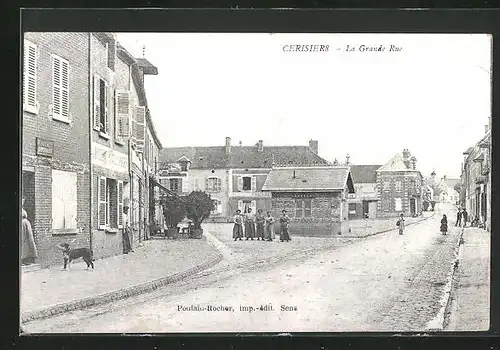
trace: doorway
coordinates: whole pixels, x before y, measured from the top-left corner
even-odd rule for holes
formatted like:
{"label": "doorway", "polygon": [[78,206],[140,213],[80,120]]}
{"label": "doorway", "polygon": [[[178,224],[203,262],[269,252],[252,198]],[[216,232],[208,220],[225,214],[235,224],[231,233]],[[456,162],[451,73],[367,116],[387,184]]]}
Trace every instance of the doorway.
{"label": "doorway", "polygon": [[22,198],[25,198],[24,209],[27,213],[28,219],[34,227],[35,213],[35,179],[34,172],[30,171],[22,171],[22,193],[21,204],[22,202]]}
{"label": "doorway", "polygon": [[411,198],[410,201],[410,214],[411,216],[415,216],[416,214],[416,202],[415,198]]}
{"label": "doorway", "polygon": [[368,218],[369,216],[369,202],[367,201],[363,201],[362,204],[363,218]]}

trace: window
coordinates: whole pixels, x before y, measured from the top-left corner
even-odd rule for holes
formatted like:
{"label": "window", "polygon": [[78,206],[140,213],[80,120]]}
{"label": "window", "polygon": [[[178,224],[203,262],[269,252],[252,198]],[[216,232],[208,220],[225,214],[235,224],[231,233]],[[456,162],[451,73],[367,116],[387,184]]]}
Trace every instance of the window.
{"label": "window", "polygon": [[220,192],[221,190],[221,179],[220,179],[216,177],[210,177],[206,179],[206,184],[205,189],[206,191],[215,192]]}
{"label": "window", "polygon": [[214,199],[213,201],[214,205],[214,209],[212,210],[212,214],[218,215],[222,214],[222,202],[220,200]]}
{"label": "window", "polygon": [[106,82],[102,79],[97,76],[94,76],[93,87],[93,99],[94,103],[93,114],[94,112],[93,119],[94,129],[103,133],[108,134],[108,86]]}
{"label": "window", "polygon": [[173,179],[169,179],[169,189],[174,192],[181,192],[182,188],[182,179],[176,178],[171,178]]}
{"label": "window", "polygon": [[252,189],[251,182],[251,177],[243,177],[243,190],[250,190]]}
{"label": "window", "polygon": [[398,179],[399,180],[395,180],[395,191],[401,191],[402,189],[402,180]]}
{"label": "window", "polygon": [[133,129],[133,138],[136,144],[138,152],[143,152],[145,145],[145,116],[146,110],[144,106],[135,106],[134,110]]}
{"label": "window", "polygon": [[[116,90],[115,93],[115,137],[119,139],[124,138],[128,138],[130,135],[130,92],[125,90]],[[98,130],[97,120],[95,118],[94,123],[94,127]]]}
{"label": "window", "polygon": [[123,223],[123,209],[124,187],[127,185],[121,181],[100,176],[98,179],[98,229],[117,228],[121,228]]}
{"label": "window", "polygon": [[296,210],[295,217],[300,218],[311,217],[311,208],[312,200],[310,199],[297,199],[296,201],[295,199],[296,206]]}
{"label": "window", "polygon": [[256,214],[256,202],[255,200],[251,201],[247,200],[239,200],[238,203],[238,209],[241,210],[242,214],[243,214],[247,213],[249,208],[253,209],[252,210],[252,213]]}
{"label": "window", "polygon": [[68,61],[60,57],[54,55],[52,58],[52,112],[53,118],[67,122],[69,122],[69,65]]}
{"label": "window", "polygon": [[395,211],[402,211],[402,198],[394,198],[395,204]]}
{"label": "window", "polygon": [[106,226],[113,228],[118,228],[118,201],[117,180],[107,178],[107,207],[108,205],[107,212],[108,212]]}
{"label": "window", "polygon": [[383,211],[387,211],[386,212],[390,211],[391,207],[391,202],[390,198],[386,197],[382,199],[382,207]]}
{"label": "window", "polygon": [[56,230],[73,229],[77,229],[77,175],[75,172],[71,172],[56,170],[52,170],[52,228]]}
{"label": "window", "polygon": [[189,163],[185,162],[182,162],[180,163],[181,171],[185,172],[183,171],[187,171],[187,164]]}
{"label": "window", "polygon": [[24,50],[23,73],[23,110],[36,114],[37,112],[37,96],[36,92],[37,88],[37,46],[30,42],[25,40],[24,43]]}

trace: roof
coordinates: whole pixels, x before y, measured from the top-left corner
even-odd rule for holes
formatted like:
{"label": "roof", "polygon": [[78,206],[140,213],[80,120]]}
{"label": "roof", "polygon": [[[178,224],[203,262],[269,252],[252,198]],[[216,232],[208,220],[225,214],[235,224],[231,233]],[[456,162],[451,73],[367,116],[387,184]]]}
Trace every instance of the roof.
{"label": "roof", "polygon": [[351,170],[350,168],[352,178],[354,183],[377,183],[377,175],[376,171],[382,166],[380,165],[351,165]]}
{"label": "roof", "polygon": [[326,192],[340,191],[344,189],[350,175],[349,167],[321,166],[323,167],[283,167],[273,168],[270,172],[263,186],[262,191],[268,191],[297,192],[311,191]]}
{"label": "roof", "polygon": [[184,156],[191,160],[191,169],[232,168],[270,168],[274,165],[289,165],[294,166],[303,165],[329,165],[327,161],[315,153],[307,146],[264,146],[263,151],[258,151],[256,146],[232,146],[230,154],[226,155],[225,146],[214,146],[210,147],[193,147],[163,148],[160,154],[160,161],[164,165],[170,163],[177,162],[180,158]]}
{"label": "roof", "polygon": [[411,168],[410,162],[405,162],[401,153],[397,153],[384,165],[380,167],[377,171],[378,172],[383,172],[381,171],[387,172],[408,171],[415,171],[419,172],[418,170],[414,169]]}
{"label": "roof", "polygon": [[456,184],[461,183],[461,181],[460,179],[452,178],[446,178],[445,183],[446,181],[447,186],[451,188],[454,188]]}
{"label": "roof", "polygon": [[156,75],[158,74],[158,70],[157,67],[150,63],[147,59],[143,58],[136,58],[138,64],[141,69],[143,70],[144,74],[152,75]]}

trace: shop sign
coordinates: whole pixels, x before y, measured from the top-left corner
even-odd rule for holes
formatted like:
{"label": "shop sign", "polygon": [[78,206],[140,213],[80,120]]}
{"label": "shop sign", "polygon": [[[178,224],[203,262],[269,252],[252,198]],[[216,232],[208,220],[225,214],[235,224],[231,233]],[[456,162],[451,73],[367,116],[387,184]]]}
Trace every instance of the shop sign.
{"label": "shop sign", "polygon": [[54,147],[54,142],[50,140],[47,140],[36,137],[36,154],[42,156],[53,157]]}

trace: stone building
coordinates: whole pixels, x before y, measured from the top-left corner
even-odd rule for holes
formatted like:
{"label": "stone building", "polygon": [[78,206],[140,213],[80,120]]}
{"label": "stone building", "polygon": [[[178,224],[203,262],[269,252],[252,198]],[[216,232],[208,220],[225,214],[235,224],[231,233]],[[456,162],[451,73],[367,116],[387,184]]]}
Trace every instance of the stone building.
{"label": "stone building", "polygon": [[74,246],[91,246],[90,189],[90,167],[89,150],[90,146],[89,99],[89,76],[91,68],[89,57],[89,46],[93,36],[89,33],[52,32],[48,33],[31,32],[24,35],[22,138],[22,194],[25,198],[25,208],[33,228],[40,266],[46,266],[61,261],[61,252],[55,246],[61,243],[71,241]]}
{"label": "stone building", "polygon": [[461,205],[466,208],[469,214],[469,221],[491,231],[491,119],[490,124],[486,126],[485,134],[475,145],[464,152],[464,161],[461,178],[462,182],[462,190]]}
{"label": "stone building", "polygon": [[[297,233],[307,235],[341,234],[349,231],[347,198],[349,194],[354,194],[354,187],[349,167],[335,166],[314,166],[312,167],[276,167],[271,170],[263,186],[263,191],[271,193],[271,208],[272,214],[277,220],[282,214],[282,210],[286,210],[291,219],[290,228],[291,234]],[[276,229],[280,228],[278,223]]]}
{"label": "stone building", "polygon": [[379,199],[377,210],[377,216],[382,218],[399,216],[402,212],[406,216],[419,216],[422,212],[422,175],[415,165],[417,161],[406,148],[402,153],[398,153],[391,158],[388,162],[377,170],[377,188]]}
{"label": "stone building", "polygon": [[377,171],[382,165],[351,165],[350,169],[355,189],[355,198],[348,198],[349,208],[349,219],[372,218],[377,218],[377,208],[379,199],[379,195],[377,189]]}
{"label": "stone building", "polygon": [[200,147],[164,148],[161,153],[160,183],[169,189],[183,195],[195,190],[202,190],[210,194],[216,205],[210,220],[225,222],[231,219],[238,208],[243,212],[250,208],[267,210],[271,208],[271,193],[262,191],[263,185],[273,166],[282,165],[298,166],[319,165],[328,165],[327,161],[318,155],[318,142],[313,140],[309,141],[309,146],[264,146],[263,141],[259,141],[253,146],[231,145],[231,139],[227,137],[224,146]]}

